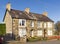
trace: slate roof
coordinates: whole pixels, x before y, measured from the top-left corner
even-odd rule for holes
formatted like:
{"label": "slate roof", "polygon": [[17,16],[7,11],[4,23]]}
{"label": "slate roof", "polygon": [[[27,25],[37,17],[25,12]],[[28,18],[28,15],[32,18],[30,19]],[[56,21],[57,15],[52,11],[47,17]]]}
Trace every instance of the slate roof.
{"label": "slate roof", "polygon": [[32,20],[36,20],[48,22],[55,22],[49,18],[46,16],[45,16],[42,14],[33,13],[31,12],[28,14],[24,11],[17,10],[13,9],[12,8],[10,12],[9,10],[9,12],[12,18],[23,19]]}

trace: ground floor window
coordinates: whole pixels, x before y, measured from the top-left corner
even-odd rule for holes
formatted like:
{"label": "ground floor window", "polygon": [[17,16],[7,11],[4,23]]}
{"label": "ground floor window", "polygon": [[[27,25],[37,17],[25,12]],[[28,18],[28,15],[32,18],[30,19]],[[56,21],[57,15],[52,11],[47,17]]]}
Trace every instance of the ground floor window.
{"label": "ground floor window", "polygon": [[26,29],[19,29],[19,35],[20,37],[24,37],[26,34]]}
{"label": "ground floor window", "polygon": [[37,36],[42,36],[42,32],[43,34],[42,30],[37,30]]}
{"label": "ground floor window", "polygon": [[50,37],[52,34],[52,30],[48,30],[48,33],[47,33]]}

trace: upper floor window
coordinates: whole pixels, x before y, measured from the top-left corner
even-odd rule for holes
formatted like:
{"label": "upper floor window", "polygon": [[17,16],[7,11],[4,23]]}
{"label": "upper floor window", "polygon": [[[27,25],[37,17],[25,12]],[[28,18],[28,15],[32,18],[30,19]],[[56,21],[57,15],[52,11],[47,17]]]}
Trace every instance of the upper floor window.
{"label": "upper floor window", "polygon": [[44,23],[40,22],[40,28],[42,28],[43,24]]}
{"label": "upper floor window", "polygon": [[50,22],[46,23],[48,24],[48,28],[51,28],[52,27],[52,23]]}
{"label": "upper floor window", "polygon": [[42,28],[42,22],[39,21],[37,22],[38,28]]}
{"label": "upper floor window", "polygon": [[26,20],[24,19],[19,19],[19,25],[22,26],[26,26]]}
{"label": "upper floor window", "polygon": [[48,27],[47,26],[47,23],[44,23],[44,28]]}
{"label": "upper floor window", "polygon": [[40,21],[37,22],[38,27],[40,27]]}
{"label": "upper floor window", "polygon": [[34,27],[34,21],[31,21],[31,27]]}

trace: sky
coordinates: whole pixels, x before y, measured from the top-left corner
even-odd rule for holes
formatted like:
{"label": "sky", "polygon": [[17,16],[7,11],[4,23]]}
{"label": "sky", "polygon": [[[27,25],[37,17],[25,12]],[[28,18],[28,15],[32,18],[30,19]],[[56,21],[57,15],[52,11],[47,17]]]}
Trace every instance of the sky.
{"label": "sky", "polygon": [[48,13],[48,17],[54,21],[56,23],[58,21],[60,21],[60,0],[0,0],[0,22],[3,22],[3,18],[5,14],[6,9],[6,5],[9,1],[11,4],[11,8],[14,9],[24,11],[25,8],[30,8],[30,12],[42,14],[43,12],[47,12]]}

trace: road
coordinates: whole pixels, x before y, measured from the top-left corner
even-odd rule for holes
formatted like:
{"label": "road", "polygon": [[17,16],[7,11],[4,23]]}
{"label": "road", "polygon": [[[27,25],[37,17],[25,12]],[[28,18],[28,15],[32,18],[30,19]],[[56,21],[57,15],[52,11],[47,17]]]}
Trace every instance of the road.
{"label": "road", "polygon": [[26,44],[60,44],[60,41],[41,41],[39,42],[33,42],[29,43],[29,42]]}
{"label": "road", "polygon": [[59,40],[55,40],[51,41],[44,41],[32,42],[21,43],[19,42],[12,42],[6,44],[60,44],[60,40],[58,41]]}

